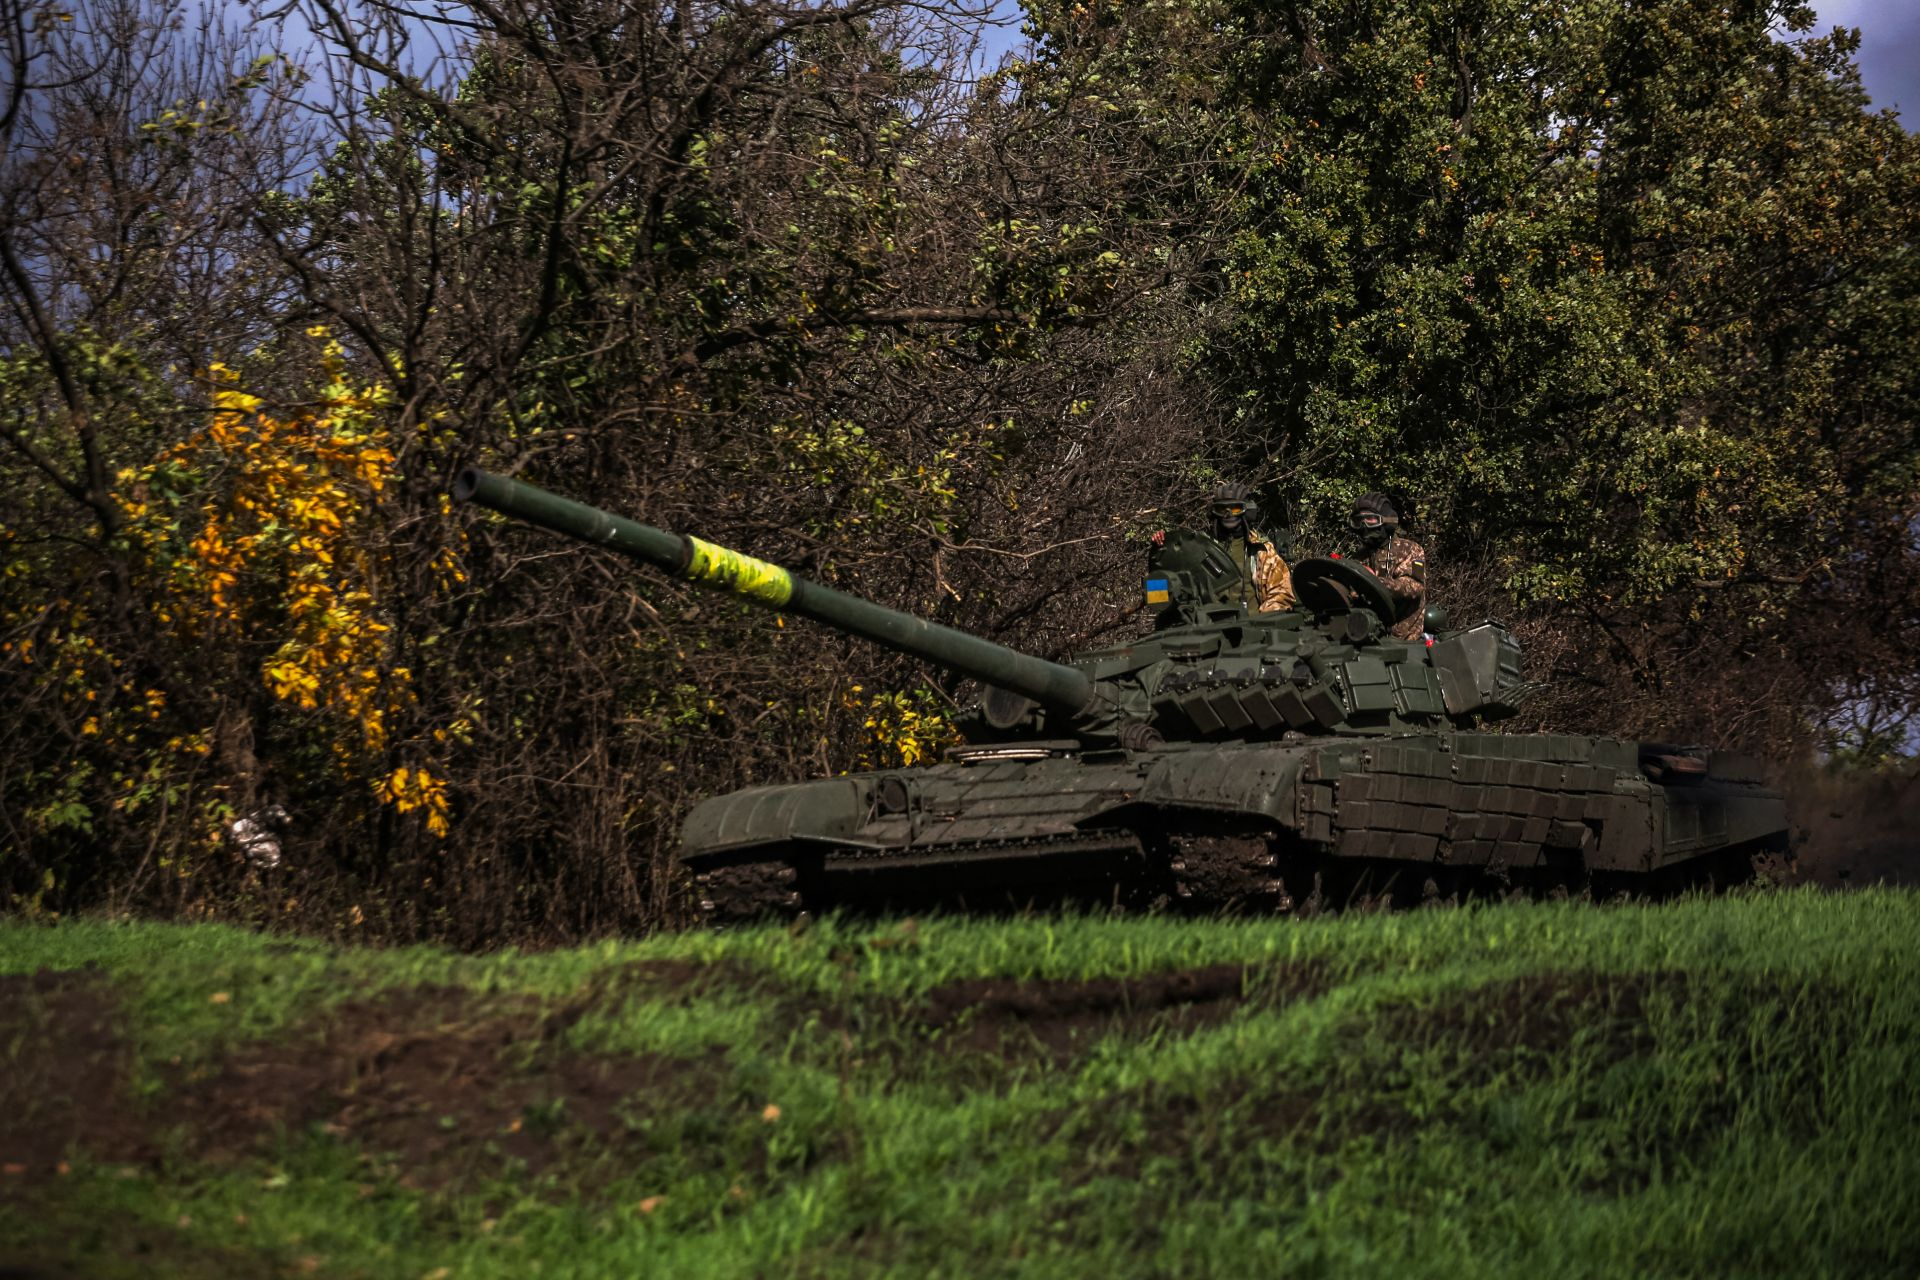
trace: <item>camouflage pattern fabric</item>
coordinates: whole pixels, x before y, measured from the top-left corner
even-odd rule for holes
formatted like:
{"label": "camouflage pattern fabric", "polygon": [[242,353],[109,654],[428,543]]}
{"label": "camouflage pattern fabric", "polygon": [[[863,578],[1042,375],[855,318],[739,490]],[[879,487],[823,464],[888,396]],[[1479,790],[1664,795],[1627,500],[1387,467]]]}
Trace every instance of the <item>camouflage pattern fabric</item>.
{"label": "camouflage pattern fabric", "polygon": [[1232,548],[1235,561],[1241,570],[1244,601],[1253,612],[1261,613],[1281,611],[1293,607],[1295,600],[1290,567],[1268,538],[1250,530],[1245,539],[1236,541]]}
{"label": "camouflage pattern fabric", "polygon": [[1417,640],[1423,634],[1425,597],[1424,577],[1426,553],[1421,545],[1395,533],[1385,544],[1362,557],[1360,562],[1382,579],[1400,607],[1390,633],[1400,640]]}

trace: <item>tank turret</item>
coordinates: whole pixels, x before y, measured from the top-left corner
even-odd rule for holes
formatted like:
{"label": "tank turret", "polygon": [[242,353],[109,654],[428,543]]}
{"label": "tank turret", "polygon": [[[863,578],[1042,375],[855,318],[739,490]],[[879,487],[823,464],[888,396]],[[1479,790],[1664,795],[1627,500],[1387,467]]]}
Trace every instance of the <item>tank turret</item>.
{"label": "tank turret", "polygon": [[1053,662],[809,581],[781,567],[694,537],[673,533],[566,499],[531,485],[470,467],[456,478],[454,496],[629,556],[676,577],[725,591],[768,608],[821,623],[977,679],[987,687],[967,726],[969,737],[1071,738],[1084,743],[1283,735],[1289,731],[1377,733],[1510,713],[1503,695],[1519,686],[1519,648],[1500,624],[1486,623],[1430,646],[1394,641],[1386,631],[1393,604],[1379,578],[1348,561],[1305,559],[1293,571],[1301,609],[1250,616],[1224,600],[1238,573],[1215,541],[1187,530],[1169,530],[1149,568],[1148,597],[1167,596],[1166,617],[1177,621],[1146,639]]}
{"label": "tank turret", "polygon": [[939,765],[753,788],[704,801],[686,819],[681,850],[701,913],[714,921],[856,903],[1030,901],[1055,897],[1296,911],[1480,892],[1654,889],[1744,878],[1785,851],[1784,803],[1753,761],[1718,751],[1593,736],[1491,733],[1485,723],[1511,716],[1528,690],[1515,637],[1493,620],[1449,631],[1438,608],[1427,613],[1432,633],[1410,643],[1390,636],[1395,601],[1377,576],[1347,560],[1308,557],[1292,566],[1296,608],[1251,614],[1236,604],[1237,570],[1216,541],[1184,529],[1157,538],[1144,587],[1156,629],[1130,642],[1050,661],[835,590],[724,547],[622,518],[504,477],[469,468],[456,479],[455,496],[638,559],[670,574],[848,632],[979,680],[986,687],[961,724],[966,741]]}

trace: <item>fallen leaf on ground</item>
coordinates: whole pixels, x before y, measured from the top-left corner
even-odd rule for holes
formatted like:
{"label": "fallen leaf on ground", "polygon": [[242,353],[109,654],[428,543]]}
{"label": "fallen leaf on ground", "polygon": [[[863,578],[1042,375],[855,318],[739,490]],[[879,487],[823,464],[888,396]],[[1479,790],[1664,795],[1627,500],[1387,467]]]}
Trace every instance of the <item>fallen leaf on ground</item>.
{"label": "fallen leaf on ground", "polygon": [[637,1203],[636,1209],[645,1216],[652,1213],[668,1198],[662,1195],[648,1196]]}

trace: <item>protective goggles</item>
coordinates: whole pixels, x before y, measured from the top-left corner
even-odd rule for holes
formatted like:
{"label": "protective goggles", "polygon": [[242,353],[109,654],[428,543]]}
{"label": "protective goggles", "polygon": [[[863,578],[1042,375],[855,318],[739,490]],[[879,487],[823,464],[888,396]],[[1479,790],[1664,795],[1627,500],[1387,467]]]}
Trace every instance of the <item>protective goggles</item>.
{"label": "protective goggles", "polygon": [[1353,512],[1350,522],[1352,526],[1373,529],[1381,527],[1387,522],[1379,513],[1370,511]]}
{"label": "protective goggles", "polygon": [[1215,516],[1232,517],[1242,516],[1246,510],[1246,505],[1242,503],[1215,503],[1212,509]]}

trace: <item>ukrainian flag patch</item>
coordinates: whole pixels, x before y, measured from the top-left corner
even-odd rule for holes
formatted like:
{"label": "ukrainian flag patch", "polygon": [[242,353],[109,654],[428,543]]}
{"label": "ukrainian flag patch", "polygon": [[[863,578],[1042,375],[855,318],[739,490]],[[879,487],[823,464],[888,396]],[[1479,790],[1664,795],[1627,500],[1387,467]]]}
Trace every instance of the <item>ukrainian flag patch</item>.
{"label": "ukrainian flag patch", "polygon": [[1170,587],[1169,580],[1165,578],[1148,578],[1145,582],[1145,595],[1146,603],[1150,605],[1165,604],[1170,602]]}

